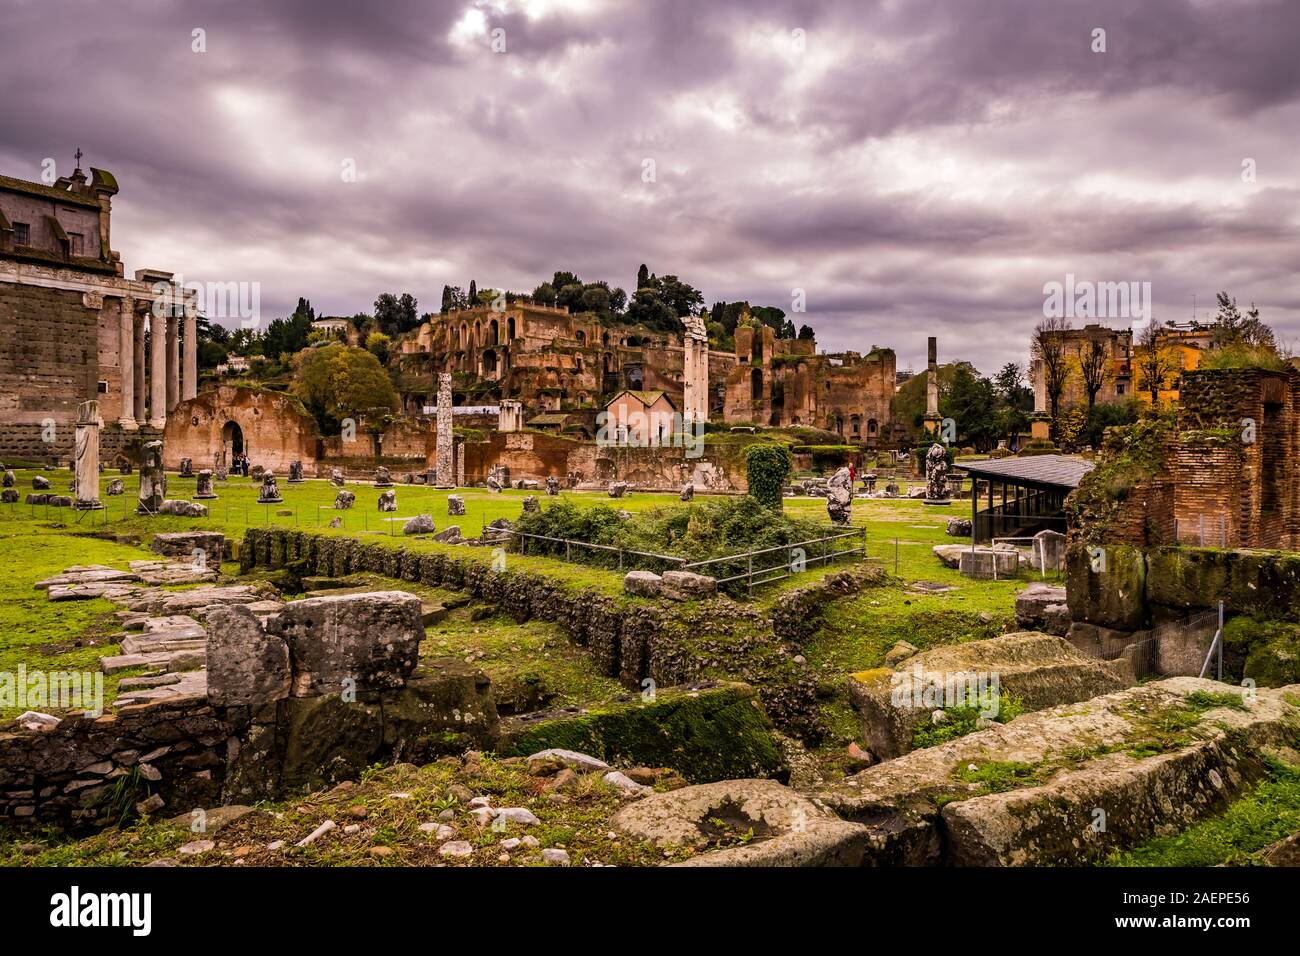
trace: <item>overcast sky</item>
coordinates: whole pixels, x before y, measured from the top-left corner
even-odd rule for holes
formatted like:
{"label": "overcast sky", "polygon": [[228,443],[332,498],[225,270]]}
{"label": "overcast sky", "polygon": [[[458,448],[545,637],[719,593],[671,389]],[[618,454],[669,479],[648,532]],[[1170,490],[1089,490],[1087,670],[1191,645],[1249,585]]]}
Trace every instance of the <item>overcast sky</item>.
{"label": "overcast sky", "polygon": [[1283,340],[1300,347],[1300,54],[1300,4],[1292,0],[915,0],[776,3],[769,0],[495,0],[485,3],[432,0],[229,0],[220,4],[166,0],[1,0],[0,18],[0,173],[37,180],[46,156],[67,174],[75,148],[118,177],[112,240],[128,267],[173,270],[189,281],[260,282],[264,321],[288,313],[302,294],[324,315],[368,311],[380,291],[409,291],[434,311],[444,283],[529,290],[559,268],[631,289],[640,262],[699,286],[707,301],[742,299],[792,310],[792,290],[802,290],[821,348],[894,347],[901,366],[924,367],[926,335],[938,335],[941,362],[965,357],[986,373],[1027,357],[1029,332],[1042,314],[1044,283],[1066,279],[1151,282],[1156,320],[1208,315],[1217,288],[1258,304]]}

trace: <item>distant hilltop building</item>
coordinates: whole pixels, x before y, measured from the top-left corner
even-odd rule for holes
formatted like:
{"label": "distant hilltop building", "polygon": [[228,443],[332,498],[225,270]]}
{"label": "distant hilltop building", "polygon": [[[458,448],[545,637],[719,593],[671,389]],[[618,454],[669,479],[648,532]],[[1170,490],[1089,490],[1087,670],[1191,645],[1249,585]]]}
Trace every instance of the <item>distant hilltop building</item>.
{"label": "distant hilltop building", "polygon": [[[455,405],[519,403],[524,421],[531,428],[539,416],[566,414],[568,426],[583,418],[588,433],[595,418],[620,392],[661,393],[684,418],[701,417],[716,423],[751,423],[767,426],[807,425],[837,432],[847,442],[873,443],[889,433],[889,412],[896,376],[894,351],[880,348],[865,356],[852,352],[818,355],[814,339],[778,339],[771,327],[743,324],[736,328],[734,351],[711,351],[701,320],[688,315],[683,333],[669,333],[631,324],[603,322],[596,315],[518,301],[496,308],[486,305],[437,315],[403,338],[394,359],[404,406],[413,415],[434,404],[438,372],[452,373]],[[547,417],[544,425],[551,429],[560,420]]]}
{"label": "distant hilltop building", "polygon": [[[104,459],[111,462],[127,436],[141,432],[157,436],[175,404],[197,392],[197,309],[193,294],[172,283],[173,273],[143,270],[126,279],[120,255],[111,248],[111,203],[119,188],[111,173],[92,167],[89,178],[79,169],[49,185],[0,175],[0,424],[0,458],[41,461],[68,459],[72,452],[78,404],[96,399],[105,426],[101,434]],[[159,330],[145,364],[145,336],[156,326]]]}

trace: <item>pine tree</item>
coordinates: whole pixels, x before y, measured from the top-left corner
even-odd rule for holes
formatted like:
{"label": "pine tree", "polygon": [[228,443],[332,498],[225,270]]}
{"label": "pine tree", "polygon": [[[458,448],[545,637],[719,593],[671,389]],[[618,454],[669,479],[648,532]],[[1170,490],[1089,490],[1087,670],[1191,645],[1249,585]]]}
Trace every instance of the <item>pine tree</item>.
{"label": "pine tree", "polygon": [[476,283],[474,279],[471,279],[468,296],[469,300],[469,306],[472,308],[477,305],[477,294]]}
{"label": "pine tree", "polygon": [[647,266],[643,263],[638,270],[637,283],[637,290],[647,287],[649,282],[649,272]]}

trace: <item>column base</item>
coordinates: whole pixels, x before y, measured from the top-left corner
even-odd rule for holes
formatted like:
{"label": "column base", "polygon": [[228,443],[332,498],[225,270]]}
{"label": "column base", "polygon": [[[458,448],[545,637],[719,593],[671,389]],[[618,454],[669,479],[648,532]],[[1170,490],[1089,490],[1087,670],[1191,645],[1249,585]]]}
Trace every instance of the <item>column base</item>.
{"label": "column base", "polygon": [[137,430],[140,428],[140,424],[133,418],[121,418],[118,422],[120,429],[131,431]]}
{"label": "column base", "polygon": [[166,423],[166,419],[152,418],[148,421],[149,426],[158,429],[163,429]]}

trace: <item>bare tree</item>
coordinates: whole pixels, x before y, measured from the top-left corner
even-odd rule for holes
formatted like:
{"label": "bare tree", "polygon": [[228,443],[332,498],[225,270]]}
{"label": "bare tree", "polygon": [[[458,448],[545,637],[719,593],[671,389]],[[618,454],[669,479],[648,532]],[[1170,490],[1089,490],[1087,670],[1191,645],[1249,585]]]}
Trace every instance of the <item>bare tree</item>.
{"label": "bare tree", "polygon": [[1066,334],[1070,328],[1070,320],[1060,317],[1045,317],[1035,328],[1032,343],[1032,352],[1042,369],[1049,415],[1055,432],[1061,401],[1069,378],[1070,368],[1066,353]]}
{"label": "bare tree", "polygon": [[1087,406],[1090,414],[1095,405],[1097,396],[1111,375],[1111,371],[1108,352],[1103,343],[1098,338],[1090,338],[1081,348],[1079,354],[1080,373],[1087,399]]}
{"label": "bare tree", "polygon": [[1159,325],[1152,320],[1139,333],[1138,344],[1134,351],[1138,389],[1149,392],[1153,407],[1158,403],[1160,391],[1164,389],[1171,374],[1177,370],[1178,366],[1168,349],[1162,345]]}

